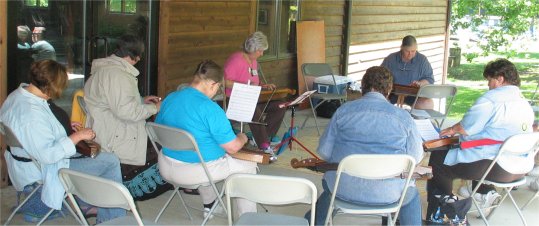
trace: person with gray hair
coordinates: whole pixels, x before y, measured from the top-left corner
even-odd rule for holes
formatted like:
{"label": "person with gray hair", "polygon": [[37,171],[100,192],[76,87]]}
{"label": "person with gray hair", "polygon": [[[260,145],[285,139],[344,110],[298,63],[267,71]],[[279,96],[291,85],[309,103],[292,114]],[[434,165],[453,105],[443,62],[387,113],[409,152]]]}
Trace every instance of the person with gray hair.
{"label": "person with gray hair", "polygon": [[[245,41],[243,47],[243,51],[239,51],[234,53],[229,57],[224,66],[225,94],[230,96],[234,83],[239,83],[255,85],[260,85],[264,89],[274,90],[277,87],[273,84],[263,84],[260,80],[258,73],[258,66],[257,59],[263,55],[264,51],[268,49],[268,43],[267,38],[262,32],[258,31],[250,35]],[[274,100],[267,103],[259,103],[254,114],[252,121],[257,122],[265,109],[266,116],[265,121],[267,126],[255,124],[249,124],[251,130],[255,141],[260,150],[273,154],[273,150],[270,146],[271,139],[277,132],[283,120],[286,108],[280,108],[281,101]]]}
{"label": "person with gray hair", "polygon": [[[392,72],[394,84],[415,86],[418,87],[425,85],[434,83],[433,71],[431,65],[425,55],[417,52],[417,42],[415,37],[411,35],[408,35],[403,38],[401,46],[399,51],[392,53],[385,58],[382,63],[381,66],[385,67]],[[433,103],[432,99],[426,98],[419,98],[415,108],[422,109],[433,109]],[[407,96],[404,101],[407,105],[412,106],[415,100],[415,96]],[[392,94],[389,97],[390,102],[394,104],[397,102],[397,96]]]}

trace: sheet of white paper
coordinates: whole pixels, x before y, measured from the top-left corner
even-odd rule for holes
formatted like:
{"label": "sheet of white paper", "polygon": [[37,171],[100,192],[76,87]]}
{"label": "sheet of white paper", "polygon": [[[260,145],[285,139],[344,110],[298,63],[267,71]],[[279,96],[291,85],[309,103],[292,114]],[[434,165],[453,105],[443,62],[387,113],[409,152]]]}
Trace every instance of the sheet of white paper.
{"label": "sheet of white paper", "polygon": [[416,109],[412,109],[411,113],[414,117],[415,118],[421,118],[423,119],[430,118],[430,116],[428,112],[424,110]]}
{"label": "sheet of white paper", "polygon": [[253,117],[258,100],[260,94],[261,88],[260,86],[253,86],[245,84],[238,83],[234,83],[232,91],[230,96],[229,103],[226,114],[229,119],[241,122],[251,122]]}
{"label": "sheet of white paper", "polygon": [[293,101],[288,105],[293,105],[298,104],[305,100],[306,99],[311,95],[317,91],[318,90],[310,90],[312,91],[307,91],[301,95],[297,97],[294,101]]}
{"label": "sheet of white paper", "polygon": [[423,140],[426,141],[437,139],[439,139],[439,133],[438,133],[429,119],[414,119],[416,125]]}

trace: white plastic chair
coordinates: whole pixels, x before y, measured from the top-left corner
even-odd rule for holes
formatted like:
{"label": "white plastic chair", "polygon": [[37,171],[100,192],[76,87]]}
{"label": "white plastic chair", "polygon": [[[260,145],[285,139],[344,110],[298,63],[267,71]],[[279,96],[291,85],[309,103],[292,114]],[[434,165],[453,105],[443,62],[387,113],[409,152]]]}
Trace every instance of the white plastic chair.
{"label": "white plastic chair", "polygon": [[[505,183],[490,181],[485,179],[495,164],[497,164],[505,170],[515,174],[525,174],[533,170],[534,158],[539,148],[539,133],[527,133],[512,136],[505,140],[496,156],[492,161],[470,196],[470,197],[474,197],[481,184],[492,185],[499,188],[502,188],[505,192],[498,204],[485,208],[486,209],[492,208],[491,213],[486,217],[475,198],[472,200],[476,208],[486,225],[489,225],[488,219],[492,216],[497,207],[501,205],[507,196],[509,197],[524,225],[527,224],[525,219],[521,211],[510,192],[514,187],[523,185],[527,182],[525,177],[512,182]],[[517,169],[509,170],[511,166],[518,166]]]}
{"label": "white plastic chair", "polygon": [[385,205],[366,205],[348,202],[336,198],[336,194],[338,190],[340,178],[343,172],[348,175],[365,179],[369,179],[376,180],[392,178],[406,172],[413,172],[416,162],[410,155],[382,154],[355,154],[346,157],[340,162],[337,171],[335,184],[326,219],[325,225],[329,224],[333,225],[333,215],[342,214],[352,214],[365,215],[382,214],[388,216],[388,225],[395,225],[396,220],[401,207],[413,173],[408,173],[406,179],[401,196],[397,202]]}
{"label": "white plastic chair", "polygon": [[[6,144],[8,147],[14,147],[24,149],[22,145],[11,129],[5,125],[0,121],[0,133],[4,136]],[[25,198],[21,203],[17,196],[17,201],[19,203],[15,208],[10,215],[4,224],[5,225],[9,225],[14,216],[33,195],[42,187],[43,183],[41,180],[35,182],[39,183]],[[37,224],[38,226],[42,224],[55,210],[51,208],[45,215]],[[71,208],[64,199],[63,202],[64,205],[76,219],[80,222],[73,210]],[[34,159],[30,157],[32,161],[38,169],[41,169],[39,163]],[[60,212],[62,215],[64,213]],[[9,166],[8,169],[9,171]]]}
{"label": "white plastic chair", "polygon": [[539,190],[537,191],[536,191],[532,197],[525,203],[527,204],[524,204],[520,210],[523,210],[528,206],[537,198],[539,198]]}
{"label": "white plastic chair", "polygon": [[[330,65],[325,63],[306,63],[302,65],[302,70],[304,82],[306,87],[306,91],[314,90],[313,83],[315,78],[328,75],[332,75],[333,84],[338,93],[317,93],[309,96],[309,101],[317,130],[319,136],[320,134],[320,130],[318,124],[316,113],[316,109],[320,106],[325,102],[333,100],[339,100],[342,104],[347,98],[347,93],[345,92],[341,93],[341,90],[337,86],[336,80]],[[307,116],[301,127],[303,129],[307,121],[310,116]],[[316,99],[320,100],[318,103],[314,104],[312,99]]]}
{"label": "white plastic chair", "polygon": [[178,195],[184,208],[190,220],[192,220],[192,217],[179,190],[180,187],[192,189],[195,189],[203,185],[210,185],[217,196],[217,201],[210,210],[210,211],[204,219],[201,225],[204,225],[210,218],[217,205],[221,205],[226,212],[226,208],[222,199],[223,193],[218,190],[216,185],[217,181],[214,181],[208,170],[205,162],[201,155],[197,144],[191,134],[183,130],[151,122],[146,122],[146,129],[151,142],[155,149],[156,150],[160,151],[157,145],[158,144],[171,150],[195,152],[200,160],[200,165],[204,170],[209,182],[204,184],[179,184],[173,183],[173,179],[165,177],[168,175],[162,175],[164,180],[172,184],[175,189],[167,201],[158,214],[154,222],[157,222],[162,214],[176,194]]}
{"label": "white plastic chair", "polygon": [[[317,190],[315,185],[309,180],[302,178],[249,174],[234,174],[227,179],[225,185],[228,214],[228,222],[230,226],[233,225],[232,217],[231,198],[243,198],[260,204],[277,205],[282,205],[298,203],[311,204],[311,214],[310,225],[314,226],[316,199],[317,201]],[[236,221],[235,225],[309,225],[306,219],[302,217],[291,216],[278,214],[258,213],[245,213]],[[274,192],[280,189],[286,192]]]}
{"label": "white plastic chair", "polygon": [[89,225],[74,197],[74,194],[83,201],[94,206],[108,208],[122,208],[131,211],[134,217],[128,216],[116,218],[106,222],[101,223],[100,225],[137,225],[141,226],[145,224],[142,220],[137,210],[132,196],[124,185],[114,181],[91,175],[65,168],[59,170],[59,178],[68,196],[71,203],[75,208],[79,218],[79,220],[83,222],[83,225]]}
{"label": "white plastic chair", "polygon": [[[446,117],[450,110],[455,97],[456,96],[457,88],[455,85],[449,84],[440,85],[436,84],[429,85],[425,85],[420,88],[417,94],[414,102],[411,107],[410,112],[413,117],[417,119],[433,119],[437,124],[438,128],[441,128]],[[416,105],[419,98],[429,98],[434,100],[432,101],[438,101],[439,110],[427,109],[415,109],[415,105]]]}

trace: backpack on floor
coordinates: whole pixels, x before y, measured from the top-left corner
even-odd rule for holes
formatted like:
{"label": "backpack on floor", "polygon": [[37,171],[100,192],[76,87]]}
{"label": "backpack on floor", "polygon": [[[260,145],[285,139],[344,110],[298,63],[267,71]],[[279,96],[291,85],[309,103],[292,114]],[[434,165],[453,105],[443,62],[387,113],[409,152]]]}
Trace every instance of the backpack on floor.
{"label": "backpack on floor", "polygon": [[432,203],[436,205],[430,205],[430,209],[427,210],[427,219],[429,226],[434,224],[439,225],[468,225],[468,221],[466,217],[467,212],[471,209],[472,202],[471,198],[461,199],[453,195],[448,195],[441,194],[430,197],[429,203]]}

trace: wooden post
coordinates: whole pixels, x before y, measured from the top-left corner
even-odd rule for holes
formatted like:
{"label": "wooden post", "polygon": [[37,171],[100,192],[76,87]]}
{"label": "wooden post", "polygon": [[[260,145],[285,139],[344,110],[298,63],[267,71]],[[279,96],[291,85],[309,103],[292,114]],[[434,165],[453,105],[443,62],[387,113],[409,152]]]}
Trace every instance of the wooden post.
{"label": "wooden post", "polygon": [[[0,105],[1,107],[7,95],[7,1],[0,1]],[[0,135],[0,188],[6,187],[8,184],[8,177],[6,164],[4,156],[5,148],[5,143]]]}

